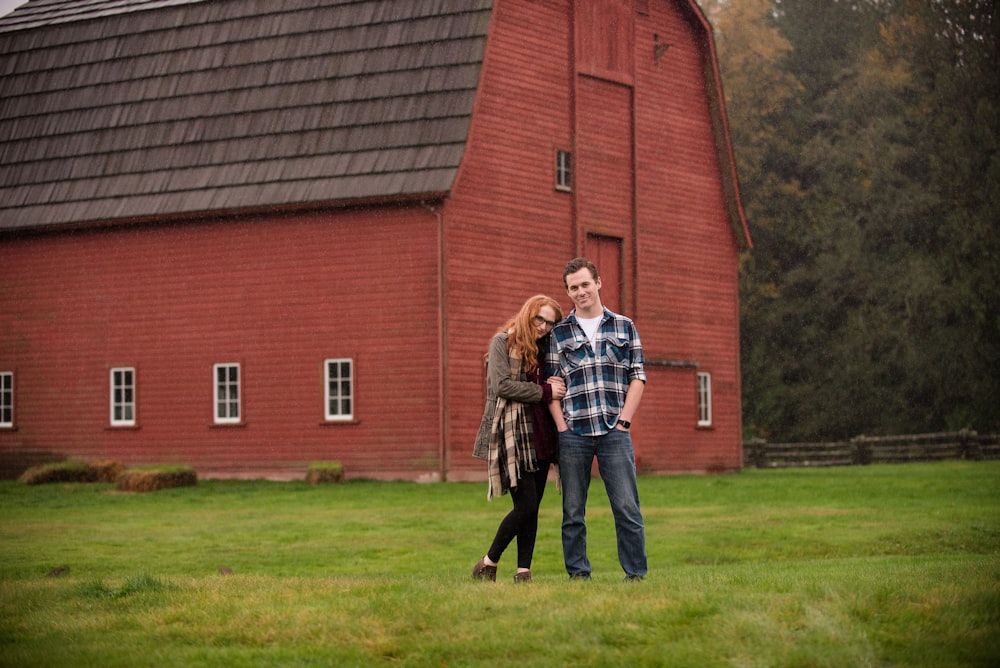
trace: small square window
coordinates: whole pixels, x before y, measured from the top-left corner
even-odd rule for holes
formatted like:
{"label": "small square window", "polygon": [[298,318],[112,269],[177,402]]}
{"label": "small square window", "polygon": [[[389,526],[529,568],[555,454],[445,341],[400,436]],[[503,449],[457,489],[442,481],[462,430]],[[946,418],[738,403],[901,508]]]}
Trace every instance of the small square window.
{"label": "small square window", "polygon": [[325,406],[325,420],[330,421],[348,421],[354,418],[353,391],[353,361],[347,357],[338,359],[326,359],[324,366],[325,370],[324,374],[325,388],[324,396]]}
{"label": "small square window", "polygon": [[13,427],[13,372],[8,372],[0,372],[0,428],[8,428]]}
{"label": "small square window", "polygon": [[115,426],[134,426],[136,422],[135,379],[135,368],[112,368],[110,372],[110,425]]}
{"label": "small square window", "polygon": [[569,192],[572,188],[571,157],[571,153],[563,150],[558,150],[556,154],[556,190]]}
{"label": "small square window", "polygon": [[706,372],[699,372],[697,375],[698,387],[698,417],[697,426],[712,426],[712,402],[711,379],[711,374]]}
{"label": "small square window", "polygon": [[214,364],[214,423],[219,424],[230,424],[239,423],[241,419],[240,365],[235,363]]}

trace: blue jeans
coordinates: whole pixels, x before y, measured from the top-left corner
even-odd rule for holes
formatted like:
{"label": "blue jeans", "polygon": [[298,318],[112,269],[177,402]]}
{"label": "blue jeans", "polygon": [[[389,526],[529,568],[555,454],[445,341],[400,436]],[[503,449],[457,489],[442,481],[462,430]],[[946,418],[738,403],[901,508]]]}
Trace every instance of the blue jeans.
{"label": "blue jeans", "polygon": [[593,461],[596,456],[601,477],[604,482],[615,521],[619,562],[627,576],[645,576],[647,572],[644,525],[637,492],[634,450],[630,434],[626,431],[614,429],[605,435],[594,437],[582,437],[570,431],[559,432],[559,468],[562,487],[563,512],[562,535],[565,566],[570,575],[590,574],[591,566],[587,552],[585,515]]}

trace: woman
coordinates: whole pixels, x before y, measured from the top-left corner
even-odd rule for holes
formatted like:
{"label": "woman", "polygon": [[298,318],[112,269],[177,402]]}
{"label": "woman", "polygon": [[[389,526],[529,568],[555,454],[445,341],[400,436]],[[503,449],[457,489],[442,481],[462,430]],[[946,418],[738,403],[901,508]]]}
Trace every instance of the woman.
{"label": "woman", "polygon": [[488,462],[489,480],[488,500],[510,492],[514,507],[500,523],[489,551],[473,568],[472,578],[495,581],[498,562],[507,547],[516,536],[518,561],[514,582],[530,582],[530,570],[537,530],[538,513],[550,466],[556,460],[558,437],[548,406],[550,401],[563,399],[566,384],[558,376],[543,381],[544,359],[549,333],[562,318],[562,310],[557,301],[543,295],[537,295],[527,300],[516,315],[504,325],[492,339],[487,358],[487,400],[473,455]]}

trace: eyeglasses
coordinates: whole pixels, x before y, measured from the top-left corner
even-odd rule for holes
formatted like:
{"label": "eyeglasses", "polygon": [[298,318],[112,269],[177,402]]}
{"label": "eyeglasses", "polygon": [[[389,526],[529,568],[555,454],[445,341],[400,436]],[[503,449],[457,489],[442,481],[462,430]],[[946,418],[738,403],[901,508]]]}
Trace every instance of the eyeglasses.
{"label": "eyeglasses", "polygon": [[557,323],[553,321],[548,320],[539,315],[534,317],[534,323],[538,328],[543,326],[548,329],[552,329]]}

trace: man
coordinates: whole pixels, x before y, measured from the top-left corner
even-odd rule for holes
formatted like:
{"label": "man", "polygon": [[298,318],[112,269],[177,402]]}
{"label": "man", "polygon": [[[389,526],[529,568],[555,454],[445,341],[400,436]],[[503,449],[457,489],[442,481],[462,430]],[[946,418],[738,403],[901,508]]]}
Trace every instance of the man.
{"label": "man", "polygon": [[565,288],[575,308],[553,330],[546,359],[548,376],[562,376],[566,384],[564,401],[550,404],[559,434],[559,460],[563,505],[562,537],[566,569],[571,579],[590,579],[591,567],[587,554],[585,514],[593,461],[596,456],[614,516],[619,560],[627,581],[640,580],[647,574],[644,525],[637,490],[634,451],[629,429],[640,402],[645,383],[642,348],[637,330],[631,320],[604,307],[600,298],[601,281],[597,268],[586,258],[577,258],[567,264],[563,273]]}

